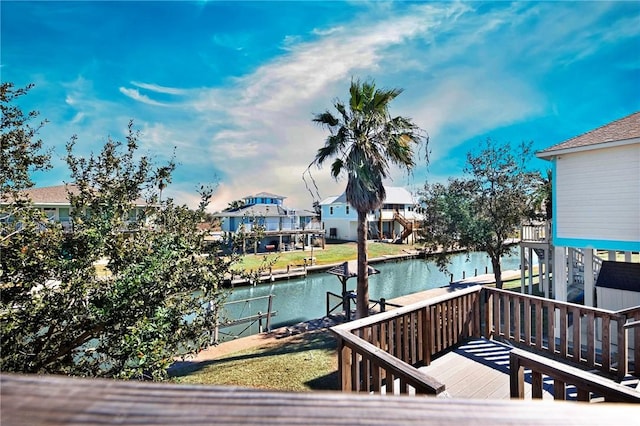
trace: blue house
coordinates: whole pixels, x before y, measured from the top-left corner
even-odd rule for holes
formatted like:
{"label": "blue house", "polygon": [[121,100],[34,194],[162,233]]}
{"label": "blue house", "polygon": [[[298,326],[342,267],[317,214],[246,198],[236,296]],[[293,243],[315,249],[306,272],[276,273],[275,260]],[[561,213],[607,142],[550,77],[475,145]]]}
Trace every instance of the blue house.
{"label": "blue house", "polygon": [[313,212],[285,207],[284,202],[286,197],[266,192],[261,192],[254,195],[248,195],[243,198],[244,203],[241,207],[217,213],[216,217],[220,218],[222,231],[231,234],[242,233],[248,235],[258,230],[265,236],[254,247],[254,252],[279,251],[293,249],[300,245],[311,245],[313,236],[322,235],[320,223],[315,219],[317,215]]}

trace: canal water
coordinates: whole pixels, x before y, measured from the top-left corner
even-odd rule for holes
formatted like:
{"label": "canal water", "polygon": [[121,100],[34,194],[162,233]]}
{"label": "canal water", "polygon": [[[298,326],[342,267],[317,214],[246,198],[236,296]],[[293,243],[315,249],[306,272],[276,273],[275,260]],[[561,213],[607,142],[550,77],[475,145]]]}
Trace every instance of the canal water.
{"label": "canal water", "polygon": [[[272,320],[272,329],[326,316],[326,292],[340,294],[342,287],[338,277],[326,272],[309,273],[306,277],[249,286],[235,287],[226,302],[257,298],[274,294],[272,310],[278,313]],[[376,300],[393,298],[430,289],[446,286],[450,283],[450,274],[440,272],[434,261],[422,259],[411,259],[372,264],[381,273],[369,276],[369,286],[370,298]],[[467,277],[473,276],[476,269],[478,274],[484,274],[487,267],[490,274],[492,270],[489,257],[483,252],[471,252],[468,258],[466,254],[452,255],[449,270],[455,280],[462,279],[463,271]],[[227,305],[223,317],[235,319],[254,315],[258,312],[266,313],[268,308],[267,298]],[[242,336],[259,333],[258,323],[252,325],[246,324],[220,330],[220,341],[228,340],[237,336]],[[515,249],[512,254],[502,259],[502,271],[520,268],[519,250]],[[347,290],[355,290],[357,278],[350,278],[347,283]],[[332,297],[332,307],[340,301]]]}

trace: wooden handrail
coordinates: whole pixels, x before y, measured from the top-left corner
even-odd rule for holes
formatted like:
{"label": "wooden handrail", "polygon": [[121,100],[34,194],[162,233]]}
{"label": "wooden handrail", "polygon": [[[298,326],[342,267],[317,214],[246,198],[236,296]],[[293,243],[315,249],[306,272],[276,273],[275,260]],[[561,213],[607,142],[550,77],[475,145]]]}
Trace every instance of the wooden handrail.
{"label": "wooden handrail", "polygon": [[628,329],[638,327],[640,326],[640,321],[631,321],[633,322],[629,322],[625,323],[623,327],[626,329]]}
{"label": "wooden handrail", "polygon": [[400,379],[400,393],[408,392],[408,386],[414,387],[417,393],[440,394],[444,389],[444,385],[416,369],[412,365],[429,365],[433,354],[447,349],[461,342],[465,337],[480,336],[479,296],[482,286],[475,286],[375,315],[336,326],[331,329],[338,339],[339,369],[342,391],[353,391],[381,392],[384,383],[387,394],[393,393],[396,379]]}
{"label": "wooden handrail", "polygon": [[512,398],[524,399],[524,369],[529,368],[532,372],[532,395],[534,399],[542,399],[542,374],[551,377],[554,381],[554,399],[566,399],[566,384],[573,384],[577,390],[577,397],[579,401],[591,401],[593,393],[603,397],[605,402],[617,402],[640,403],[640,392],[601,376],[525,351],[513,348],[510,353],[510,394]]}
{"label": "wooden handrail", "polygon": [[634,314],[640,312],[640,305],[636,306],[617,311],[617,313],[623,315]]}
{"label": "wooden handrail", "polygon": [[[408,393],[408,385],[415,389],[416,394],[431,394],[438,395],[445,390],[445,385],[408,364],[355,335],[346,331],[333,329],[338,338],[339,356],[340,369],[347,374],[342,375],[342,390],[363,391],[380,391],[384,378],[387,389],[387,394],[391,395],[395,386],[393,383],[395,379],[399,379],[401,384],[400,393]],[[360,381],[351,376],[355,370],[354,376],[360,375],[354,361],[359,357],[369,363],[373,363],[378,371],[373,374],[377,376],[378,384],[372,389],[366,385],[362,387]]]}
{"label": "wooden handrail", "polygon": [[105,425],[141,424],[220,425],[291,425],[295,424],[314,425],[399,424],[477,425],[516,424],[524,426],[541,424],[628,424],[637,418],[638,408],[635,404],[584,404],[577,408],[575,404],[546,404],[539,401],[525,400],[504,401],[500,400],[471,401],[462,399],[442,401],[434,398],[413,398],[327,392],[286,392],[230,387],[80,378],[53,376],[0,374],[0,399],[2,403],[0,421],[2,425],[32,425],[96,424]]}
{"label": "wooden handrail", "polygon": [[485,288],[486,300],[486,320],[483,332],[485,337],[506,340],[519,347],[586,368],[599,370],[608,375],[615,375],[621,378],[627,373],[629,364],[627,346],[628,339],[623,326],[627,317],[618,312],[533,296],[491,288]]}
{"label": "wooden handrail", "polygon": [[[401,378],[401,385],[414,380],[421,387],[420,380],[424,379],[413,366],[429,366],[432,357],[457,345],[469,338],[483,337],[509,341],[513,345],[580,368],[600,370],[604,375],[622,378],[629,372],[637,372],[637,361],[640,350],[640,327],[634,327],[640,317],[640,307],[617,312],[481,286],[458,290],[410,305],[336,326],[331,329],[338,336],[339,368],[342,390],[378,392],[385,378]],[[426,392],[438,391],[432,382],[427,388]],[[393,380],[386,380],[387,387],[393,387]],[[625,325],[629,319],[632,325]]]}
{"label": "wooden handrail", "polygon": [[331,329],[339,329],[348,331],[352,331],[376,324],[388,321],[415,311],[425,307],[432,306],[445,302],[454,298],[474,293],[478,293],[484,288],[480,285],[470,287],[454,291],[450,293],[427,299],[389,311],[370,316],[335,326]]}

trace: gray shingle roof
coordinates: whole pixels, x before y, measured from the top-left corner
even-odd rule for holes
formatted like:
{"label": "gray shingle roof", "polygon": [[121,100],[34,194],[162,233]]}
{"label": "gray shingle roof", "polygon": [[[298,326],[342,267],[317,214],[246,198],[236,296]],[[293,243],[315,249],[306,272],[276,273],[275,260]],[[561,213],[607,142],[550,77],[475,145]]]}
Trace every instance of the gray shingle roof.
{"label": "gray shingle roof", "polygon": [[[385,186],[386,196],[384,202],[386,204],[407,204],[411,205],[416,204],[416,200],[409,191],[402,187],[389,187]],[[328,197],[321,201],[320,205],[329,205],[335,203],[347,203],[346,198],[346,194],[344,191],[341,195]]]}
{"label": "gray shingle roof", "polygon": [[590,147],[595,147],[598,145],[624,141],[640,138],[640,111],[602,126],[553,146],[537,153],[537,156],[542,158],[554,156],[558,151],[562,151]]}
{"label": "gray shingle roof", "polygon": [[[68,196],[68,191],[74,194],[78,193],[77,187],[73,183],[68,185],[61,185],[45,187],[39,187],[33,188],[23,191],[25,195],[28,195],[34,205],[69,205],[70,203]],[[134,201],[135,206],[142,206],[146,205],[146,201],[141,198]],[[3,198],[4,203],[10,200]]]}

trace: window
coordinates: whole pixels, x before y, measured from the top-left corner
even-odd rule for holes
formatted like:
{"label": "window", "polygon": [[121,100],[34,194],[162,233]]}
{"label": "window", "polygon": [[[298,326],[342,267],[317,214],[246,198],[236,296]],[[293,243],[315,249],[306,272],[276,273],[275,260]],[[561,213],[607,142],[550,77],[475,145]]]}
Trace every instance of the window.
{"label": "window", "polygon": [[334,209],[332,205],[330,208],[330,215],[333,215],[334,211]]}
{"label": "window", "polygon": [[52,222],[56,222],[57,212],[56,208],[44,208],[43,211],[46,216],[48,221]]}
{"label": "window", "polygon": [[347,205],[346,208],[346,214],[349,215],[349,205]]}

